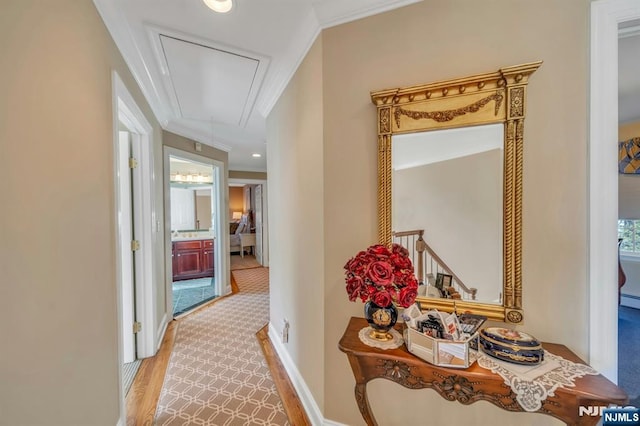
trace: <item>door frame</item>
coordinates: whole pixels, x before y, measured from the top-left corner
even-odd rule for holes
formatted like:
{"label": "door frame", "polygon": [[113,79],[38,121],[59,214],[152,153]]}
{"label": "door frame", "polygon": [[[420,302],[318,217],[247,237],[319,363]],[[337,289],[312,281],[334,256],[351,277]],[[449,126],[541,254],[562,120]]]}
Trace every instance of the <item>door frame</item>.
{"label": "door frame", "polygon": [[223,189],[227,187],[227,173],[225,164],[221,161],[168,146],[163,146],[163,152],[164,166],[163,170],[164,184],[164,212],[165,224],[164,228],[165,244],[165,274],[166,308],[173,316],[172,267],[171,256],[172,252],[171,229],[170,164],[169,157],[173,156],[200,163],[211,165],[213,169],[213,186],[212,207],[216,209],[215,222],[215,241],[214,245],[215,285],[217,296],[223,296],[231,293],[230,274],[230,266],[228,253],[229,249],[229,237],[228,232],[221,232],[228,229],[228,192]]}
{"label": "door frame", "polygon": [[589,313],[589,363],[610,380],[617,383],[618,357],[617,319],[618,313],[617,268],[618,173],[617,166],[618,112],[618,24],[625,22],[640,19],[640,3],[636,0],[596,0],[591,3],[590,64],[590,123],[589,136],[588,245]]}
{"label": "door frame", "polygon": [[262,237],[263,243],[262,251],[263,255],[263,261],[262,266],[267,267],[269,266],[269,229],[268,206],[268,189],[267,180],[263,179],[252,179],[234,178],[230,178],[227,187],[232,184],[243,184],[262,185],[262,206],[263,220],[262,218],[263,226],[263,233]]}
{"label": "door frame", "polygon": [[138,195],[133,199],[134,221],[141,225],[136,235],[141,247],[135,254],[136,274],[135,290],[136,294],[136,320],[142,323],[142,330],[137,334],[136,343],[137,358],[151,357],[156,353],[155,330],[156,319],[155,311],[156,299],[153,289],[154,278],[153,257],[154,245],[156,240],[155,231],[156,216],[154,194],[155,183],[153,157],[153,128],[138,106],[115,69],[112,73],[112,90],[114,174],[115,212],[116,285],[117,301],[118,351],[119,371],[120,421],[126,421],[126,410],[125,397],[122,387],[123,338],[122,323],[123,313],[122,298],[122,270],[121,259],[123,254],[119,242],[118,218],[120,214],[120,205],[118,191],[118,176],[119,164],[117,152],[119,141],[120,121],[129,129],[132,139],[136,138],[138,165],[133,174],[134,188]]}

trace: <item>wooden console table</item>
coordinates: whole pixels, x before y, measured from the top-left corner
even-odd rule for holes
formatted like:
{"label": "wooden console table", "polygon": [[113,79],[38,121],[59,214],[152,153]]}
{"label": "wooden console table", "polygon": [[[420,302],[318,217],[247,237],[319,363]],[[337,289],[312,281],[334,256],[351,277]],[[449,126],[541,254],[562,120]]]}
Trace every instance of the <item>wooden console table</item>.
{"label": "wooden console table", "polygon": [[[500,376],[479,366],[477,362],[467,369],[456,369],[434,366],[409,353],[404,345],[397,349],[389,350],[382,350],[367,346],[359,340],[358,333],[367,324],[365,319],[352,317],[342,338],[339,343],[340,350],[347,354],[356,381],[355,390],[355,398],[364,420],[371,426],[377,425],[367,398],[366,385],[371,379],[384,378],[411,389],[432,388],[447,400],[468,404],[483,400],[509,411],[524,411],[516,400],[516,396]],[[629,399],[624,391],[601,375],[587,375],[575,380],[575,387],[559,387],[555,392],[555,396],[547,398],[538,412],[556,417],[570,425],[592,425],[597,423],[599,416],[579,416],[579,406],[606,406],[610,404],[625,406]],[[547,343],[543,343],[543,347],[550,352],[577,363],[585,363],[580,358],[563,345]]]}

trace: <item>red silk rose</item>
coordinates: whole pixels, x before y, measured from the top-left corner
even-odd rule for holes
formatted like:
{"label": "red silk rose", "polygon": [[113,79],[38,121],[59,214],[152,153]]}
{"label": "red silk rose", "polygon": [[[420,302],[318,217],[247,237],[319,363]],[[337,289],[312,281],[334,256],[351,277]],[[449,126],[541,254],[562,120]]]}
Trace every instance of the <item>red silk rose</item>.
{"label": "red silk rose", "polygon": [[378,285],[386,286],[393,283],[393,270],[392,266],[388,263],[381,261],[376,261],[371,263],[367,269],[367,276],[370,280]]}
{"label": "red silk rose", "polygon": [[373,303],[381,307],[386,307],[392,304],[392,298],[390,294],[386,290],[382,290],[375,293],[372,298]]}
{"label": "red silk rose", "polygon": [[409,287],[405,287],[400,290],[398,297],[398,302],[402,307],[406,308],[412,305],[416,299],[417,293],[417,288]]}
{"label": "red silk rose", "polygon": [[387,306],[394,302],[406,308],[414,303],[417,292],[418,282],[415,276],[413,266],[407,249],[395,243],[390,249],[383,245],[376,244],[371,246],[364,251],[359,252],[344,265],[346,288],[350,301],[354,301],[359,297],[363,302],[371,301],[380,306]]}

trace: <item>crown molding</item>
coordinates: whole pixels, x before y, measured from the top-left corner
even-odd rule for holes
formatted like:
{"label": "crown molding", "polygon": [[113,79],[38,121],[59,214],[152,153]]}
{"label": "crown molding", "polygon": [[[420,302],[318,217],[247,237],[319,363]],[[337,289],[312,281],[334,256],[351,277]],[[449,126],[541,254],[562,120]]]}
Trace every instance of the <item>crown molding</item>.
{"label": "crown molding", "polygon": [[313,6],[316,16],[320,24],[323,29],[360,19],[377,14],[385,12],[422,1],[423,0],[352,0],[348,2],[341,0],[327,0],[319,2],[315,2]]}
{"label": "crown molding", "polygon": [[272,74],[264,83],[264,90],[257,103],[257,110],[263,117],[267,117],[287,86],[293,76],[322,30],[317,19],[314,11],[310,10],[303,21],[300,24],[298,33],[292,39],[292,43],[283,57],[273,63]]}
{"label": "crown molding", "polygon": [[131,29],[125,17],[120,11],[116,1],[108,0],[92,0],[104,23],[141,91],[160,125],[164,128],[167,124],[171,115],[170,113],[161,101],[162,97],[152,77],[149,69],[144,62],[142,52],[136,42]]}
{"label": "crown molding", "polygon": [[212,142],[212,134],[194,127],[187,126],[174,120],[169,120],[166,126],[163,127],[165,130],[179,135],[226,152],[229,152],[233,149],[230,141],[221,142],[219,138],[215,138]]}

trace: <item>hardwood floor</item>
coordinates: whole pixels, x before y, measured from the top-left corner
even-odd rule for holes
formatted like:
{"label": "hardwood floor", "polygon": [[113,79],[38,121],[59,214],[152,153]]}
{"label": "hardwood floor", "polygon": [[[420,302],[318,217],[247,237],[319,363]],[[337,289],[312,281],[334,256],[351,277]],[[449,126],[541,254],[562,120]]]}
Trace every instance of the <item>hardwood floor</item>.
{"label": "hardwood floor", "polygon": [[291,425],[298,426],[307,426],[311,424],[302,405],[297,393],[291,382],[287,373],[276,352],[268,335],[268,323],[260,330],[256,334],[268,365],[272,377],[282,401]]}
{"label": "hardwood floor", "polygon": [[[127,426],[152,426],[154,421],[157,405],[164,381],[164,377],[175,341],[177,330],[180,325],[181,320],[174,320],[169,323],[160,348],[156,356],[143,360],[126,399]],[[275,351],[269,338],[266,325],[256,334],[268,365],[275,384],[282,401],[291,425],[300,426],[306,426],[311,424],[282,364]],[[232,274],[231,278],[232,294],[239,292],[238,286]],[[213,303],[224,298],[218,298],[211,301]]]}
{"label": "hardwood floor", "polygon": [[168,326],[159,351],[154,357],[148,358],[143,360],[126,399],[127,426],[152,426],[154,420],[156,408],[164,380],[165,373],[173,347],[178,326],[178,321],[171,321]]}

